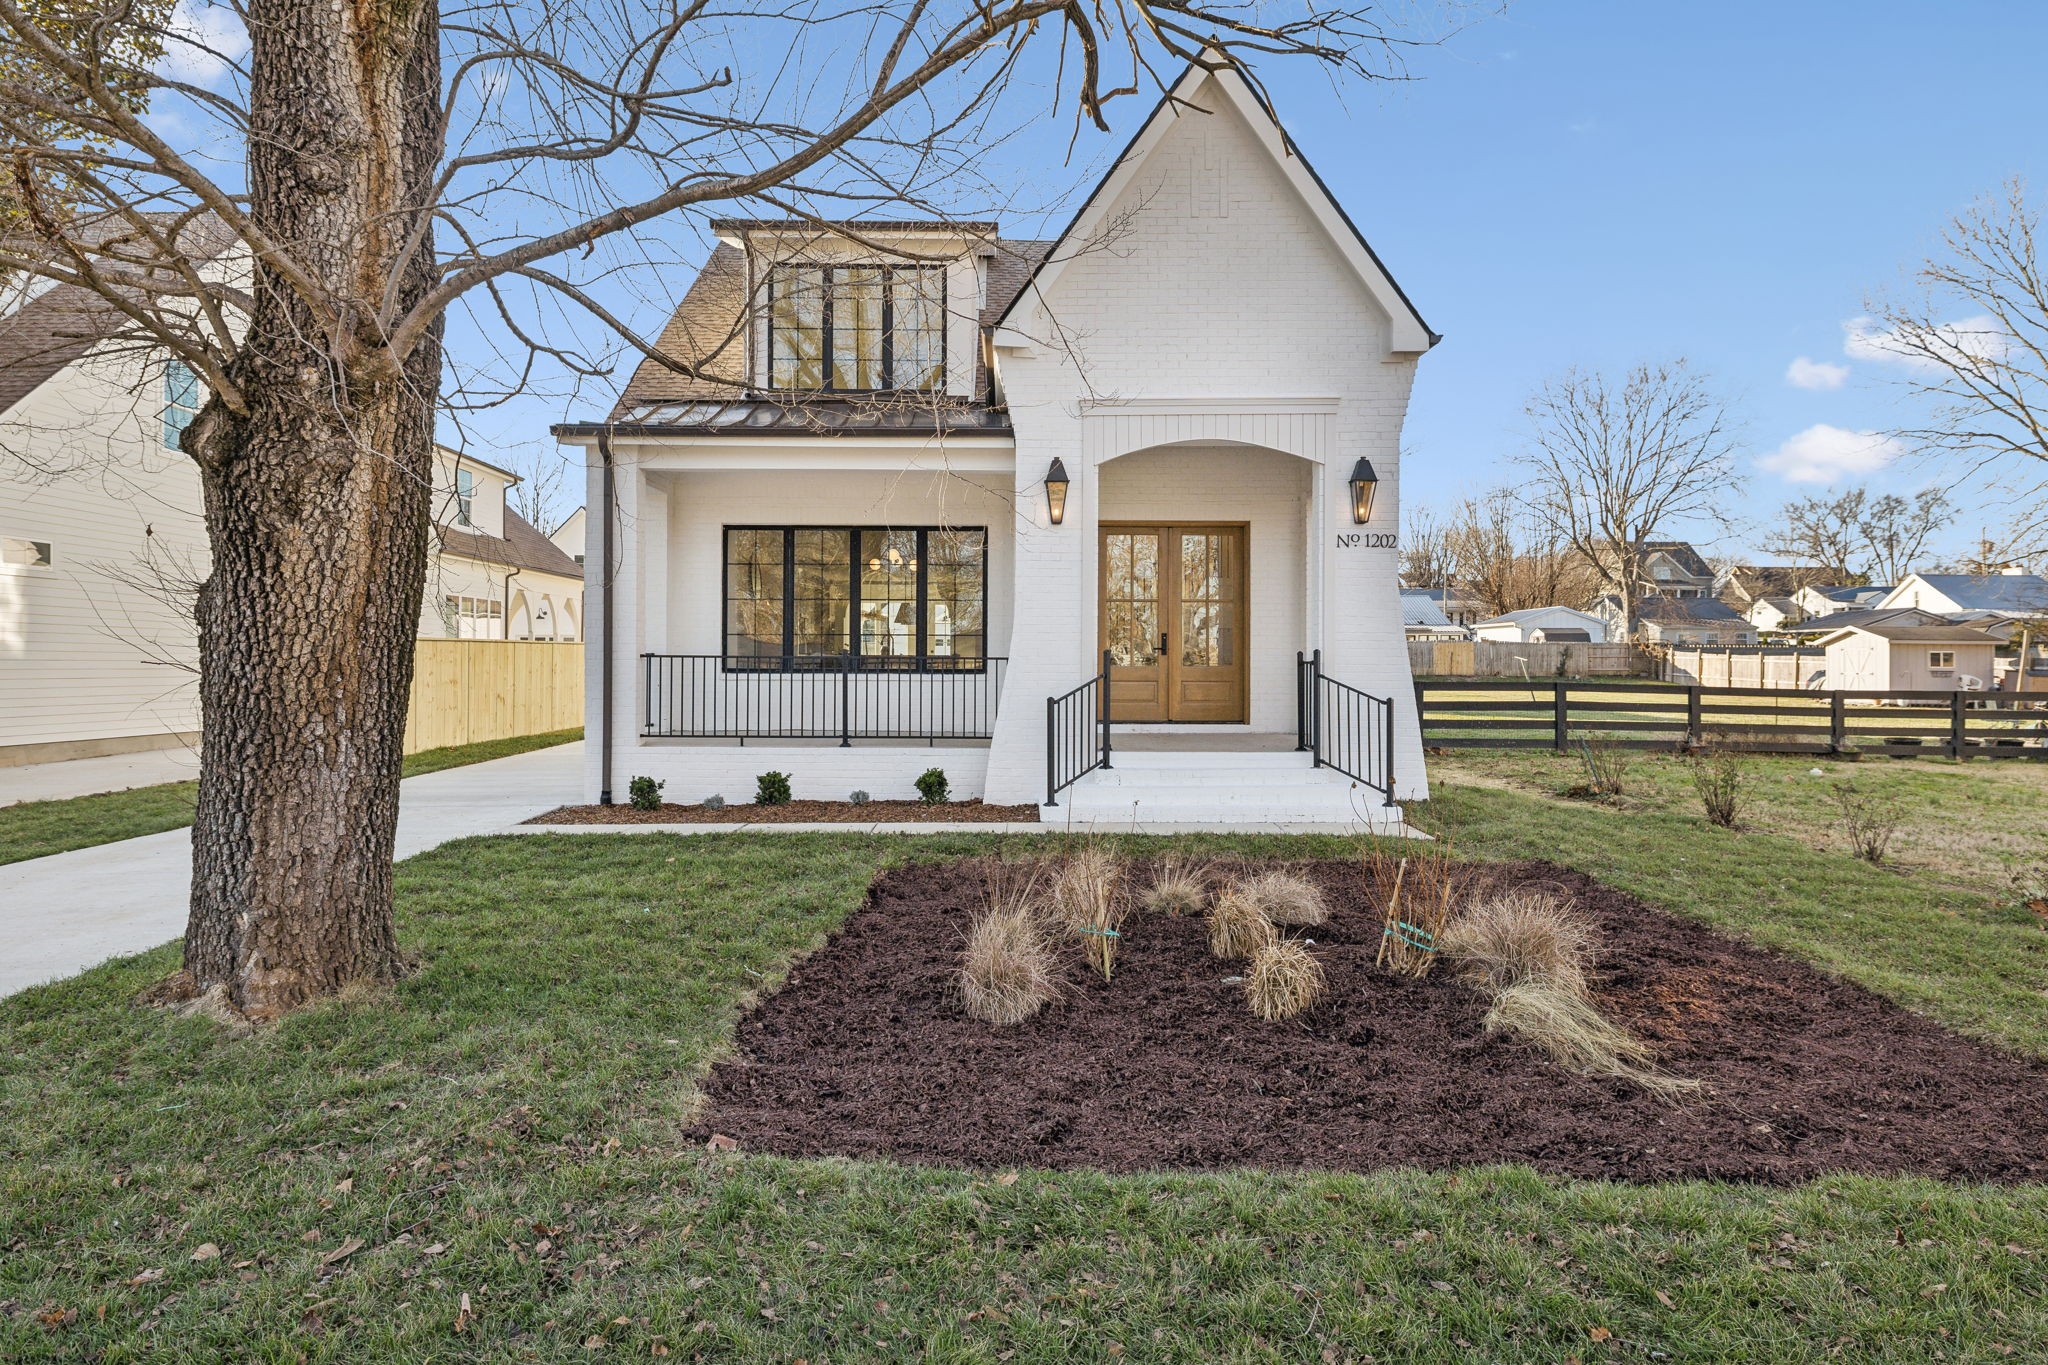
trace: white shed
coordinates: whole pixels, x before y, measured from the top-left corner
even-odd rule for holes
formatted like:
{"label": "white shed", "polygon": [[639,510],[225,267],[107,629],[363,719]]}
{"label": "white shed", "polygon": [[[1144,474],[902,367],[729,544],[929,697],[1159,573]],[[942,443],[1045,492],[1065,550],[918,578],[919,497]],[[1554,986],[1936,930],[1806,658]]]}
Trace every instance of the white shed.
{"label": "white shed", "polygon": [[1992,686],[1998,638],[1984,631],[1959,625],[1899,625],[1873,624],[1834,631],[1819,641],[1826,654],[1826,680],[1830,690],[1986,690]]}
{"label": "white shed", "polygon": [[1591,613],[1560,606],[1549,606],[1509,612],[1477,623],[1472,627],[1476,639],[1510,642],[1543,642],[1604,643],[1607,638],[1607,625],[1604,619]]}

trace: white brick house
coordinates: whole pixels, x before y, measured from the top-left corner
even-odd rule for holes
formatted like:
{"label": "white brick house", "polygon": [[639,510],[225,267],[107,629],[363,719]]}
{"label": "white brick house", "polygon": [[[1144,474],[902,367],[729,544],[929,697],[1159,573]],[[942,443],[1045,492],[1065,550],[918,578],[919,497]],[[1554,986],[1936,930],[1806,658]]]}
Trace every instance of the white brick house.
{"label": "white brick house", "polygon": [[[1385,820],[1427,793],[1398,589],[1399,438],[1417,360],[1437,339],[1240,76],[1189,70],[1056,242],[1006,241],[993,224],[721,222],[722,241],[664,333],[662,348],[695,372],[644,362],[608,420],[556,428],[588,455],[589,795],[622,795],[631,775],[664,779],[669,800],[749,799],[755,773],[789,771],[799,797],[903,796],[924,767],[944,767],[956,794],[1010,803],[1058,801],[1057,818],[1185,823]],[[1111,760],[1103,771],[1100,712],[1107,693]]]}

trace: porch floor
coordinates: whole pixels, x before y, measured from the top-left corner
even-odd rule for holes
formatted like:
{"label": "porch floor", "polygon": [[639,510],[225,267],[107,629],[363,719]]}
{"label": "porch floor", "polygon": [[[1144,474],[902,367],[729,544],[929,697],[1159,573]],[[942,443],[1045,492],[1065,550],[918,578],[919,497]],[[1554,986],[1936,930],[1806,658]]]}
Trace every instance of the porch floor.
{"label": "porch floor", "polygon": [[1196,725],[1166,729],[1127,730],[1121,726],[1112,725],[1112,751],[1178,753],[1249,753],[1292,752],[1298,747],[1295,733],[1255,733],[1240,729]]}

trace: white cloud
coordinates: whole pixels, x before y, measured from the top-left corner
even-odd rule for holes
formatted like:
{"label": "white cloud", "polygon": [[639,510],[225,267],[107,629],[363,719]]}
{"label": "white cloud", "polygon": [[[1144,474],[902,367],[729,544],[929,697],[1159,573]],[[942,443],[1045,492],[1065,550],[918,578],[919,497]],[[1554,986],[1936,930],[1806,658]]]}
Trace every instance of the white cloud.
{"label": "white cloud", "polygon": [[192,85],[211,86],[227,74],[231,63],[245,58],[251,45],[241,18],[228,6],[211,4],[206,0],[179,0],[168,26],[169,31],[158,69],[161,74]]}
{"label": "white cloud", "polygon": [[1883,468],[1905,453],[1904,443],[1876,432],[1850,430],[1819,423],[1792,436],[1776,450],[1758,460],[1759,467],[1796,483],[1834,483],[1846,477],[1867,475]]}
{"label": "white cloud", "polygon": [[1932,369],[1938,363],[1928,352],[1985,361],[2001,360],[2010,346],[2010,338],[1993,318],[1982,314],[1912,331],[1884,328],[1877,319],[1865,315],[1844,322],[1844,353],[1851,358]]}
{"label": "white cloud", "polygon": [[1810,390],[1832,390],[1841,388],[1850,374],[1849,366],[1822,361],[1817,361],[1801,355],[1791,362],[1786,373],[1786,381],[1795,387]]}

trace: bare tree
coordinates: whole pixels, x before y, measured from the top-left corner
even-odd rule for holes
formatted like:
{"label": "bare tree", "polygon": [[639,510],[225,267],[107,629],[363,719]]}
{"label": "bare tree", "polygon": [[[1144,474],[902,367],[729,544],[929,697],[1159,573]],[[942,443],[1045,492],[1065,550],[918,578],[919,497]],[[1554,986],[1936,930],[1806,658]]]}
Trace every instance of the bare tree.
{"label": "bare tree", "polygon": [[1784,504],[1773,523],[1765,529],[1764,549],[1772,555],[1823,568],[1832,568],[1854,576],[1861,572],[1853,566],[1861,563],[1859,522],[1869,498],[1866,489],[1856,488],[1834,497],[1807,496]]}
{"label": "bare tree", "polygon": [[1404,524],[1401,540],[1401,577],[1408,587],[1441,589],[1450,587],[1457,568],[1450,529],[1427,505],[1417,503],[1404,509]]}
{"label": "bare tree", "polygon": [[[402,969],[391,913],[391,864],[403,728],[425,564],[432,448],[447,310],[470,306],[533,363],[597,375],[603,367],[550,337],[561,306],[588,309],[627,350],[696,373],[705,357],[665,354],[605,304],[602,285],[650,258],[662,224],[737,208],[810,218],[931,205],[990,138],[1006,91],[1020,72],[1097,129],[1111,100],[1163,81],[1162,63],[1222,67],[1244,56],[1298,56],[1337,73],[1388,75],[1405,43],[1363,8],[1270,13],[1228,0],[1139,0],[1107,10],[1054,0],[712,6],[703,0],[591,0],[568,6],[487,0],[448,10],[396,0],[238,0],[248,56],[116,0],[100,0],[104,30],[135,29],[134,41],[79,44],[30,0],[0,0],[0,24],[14,61],[0,81],[0,144],[22,204],[23,230],[0,248],[0,266],[89,291],[121,320],[121,342],[190,365],[207,394],[182,443],[200,471],[213,568],[198,597],[203,751],[185,965],[193,986],[260,1020],[361,979],[391,979]],[[138,116],[136,93],[176,97],[177,121]],[[182,59],[166,67],[123,56],[154,45]]]}
{"label": "bare tree", "polygon": [[1530,475],[1529,494],[1563,539],[1590,567],[1601,587],[1618,599],[1624,634],[1632,634],[1646,569],[1646,541],[1684,521],[1725,516],[1738,485],[1729,415],[1704,378],[1683,362],[1635,366],[1615,388],[1602,375],[1574,369],[1545,385],[1527,404],[1532,426],[1531,446],[1517,461]]}
{"label": "bare tree", "polygon": [[1910,497],[1891,493],[1872,497],[1866,488],[1853,488],[1831,498],[1809,497],[1790,502],[1783,507],[1767,543],[1768,550],[1819,566],[1835,568],[1866,581],[1893,583],[1922,563],[1934,538],[1952,522],[1960,509],[1943,488],[1926,488]]}
{"label": "bare tree", "polygon": [[1582,558],[1574,551],[1549,518],[1534,513],[1517,491],[1500,487],[1462,503],[1447,529],[1462,585],[1496,614],[1556,604],[1582,608],[1591,600],[1594,580]]}

